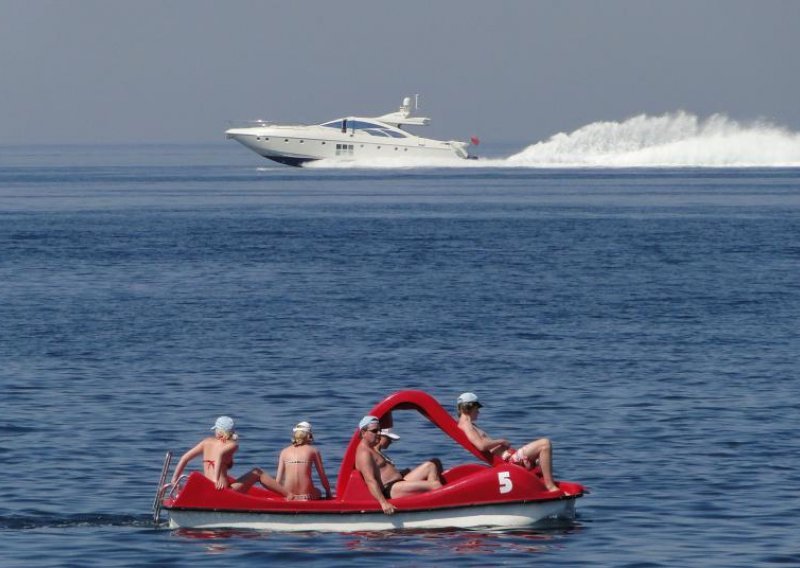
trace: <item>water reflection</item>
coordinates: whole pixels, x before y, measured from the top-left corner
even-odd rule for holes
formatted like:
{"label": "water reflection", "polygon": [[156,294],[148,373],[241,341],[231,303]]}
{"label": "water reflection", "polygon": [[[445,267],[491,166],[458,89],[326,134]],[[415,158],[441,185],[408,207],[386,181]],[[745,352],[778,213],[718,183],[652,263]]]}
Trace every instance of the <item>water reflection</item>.
{"label": "water reflection", "polygon": [[549,528],[536,530],[482,531],[447,530],[429,531],[422,530],[416,531],[409,530],[390,532],[362,532],[343,535],[347,550],[363,552],[384,552],[388,550],[419,555],[462,554],[488,554],[512,552],[519,553],[538,553],[562,547],[561,541],[568,535],[580,532],[580,526],[574,525],[569,527]]}
{"label": "water reflection", "polygon": [[182,539],[205,541],[205,551],[210,554],[222,554],[232,552],[241,552],[241,545],[248,542],[258,550],[270,543],[268,548],[273,554],[279,550],[286,554],[318,556],[352,554],[357,556],[374,554],[439,558],[472,556],[536,554],[565,548],[565,538],[582,531],[582,526],[575,524],[568,526],[560,526],[522,530],[473,531],[452,529],[435,530],[368,531],[351,533],[303,532],[277,533],[237,529],[202,530],[198,529],[175,529],[171,534]]}
{"label": "water reflection", "polygon": [[192,529],[180,528],[173,531],[174,536],[190,540],[195,540],[208,541],[205,545],[206,552],[210,554],[222,554],[236,550],[235,544],[239,539],[252,541],[257,540],[263,540],[269,538],[270,533],[261,532],[253,530],[233,529]]}

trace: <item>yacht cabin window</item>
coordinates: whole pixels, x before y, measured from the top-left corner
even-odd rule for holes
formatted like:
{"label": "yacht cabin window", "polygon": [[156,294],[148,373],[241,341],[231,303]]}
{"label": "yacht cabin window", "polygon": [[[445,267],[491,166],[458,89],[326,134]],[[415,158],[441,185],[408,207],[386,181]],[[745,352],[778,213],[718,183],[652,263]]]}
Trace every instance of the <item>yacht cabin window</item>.
{"label": "yacht cabin window", "polygon": [[404,138],[409,135],[403,132],[387,128],[380,124],[359,120],[340,119],[324,123],[320,126],[339,129],[343,132],[349,131],[362,130],[371,135],[381,137]]}

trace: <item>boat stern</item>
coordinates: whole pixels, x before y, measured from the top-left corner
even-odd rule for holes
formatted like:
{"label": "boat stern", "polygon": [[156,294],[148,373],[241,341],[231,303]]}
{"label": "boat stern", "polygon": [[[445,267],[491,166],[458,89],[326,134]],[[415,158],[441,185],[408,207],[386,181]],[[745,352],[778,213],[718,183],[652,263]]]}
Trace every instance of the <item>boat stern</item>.
{"label": "boat stern", "polygon": [[456,156],[462,159],[477,159],[476,155],[471,153],[470,150],[472,146],[478,146],[474,141],[466,142],[452,140],[447,142],[447,143],[452,149]]}

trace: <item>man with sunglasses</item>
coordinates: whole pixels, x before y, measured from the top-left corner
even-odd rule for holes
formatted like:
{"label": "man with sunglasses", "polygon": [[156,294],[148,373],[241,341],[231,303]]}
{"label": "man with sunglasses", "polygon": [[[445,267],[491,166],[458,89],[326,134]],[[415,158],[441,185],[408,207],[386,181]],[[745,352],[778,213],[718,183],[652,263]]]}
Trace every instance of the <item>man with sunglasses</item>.
{"label": "man with sunglasses", "polygon": [[404,479],[400,473],[396,471],[396,475],[383,479],[381,475],[381,463],[385,461],[377,449],[380,442],[380,426],[378,418],[374,416],[366,416],[359,422],[360,435],[361,439],[356,451],[355,467],[361,474],[372,496],[379,502],[384,513],[390,515],[395,512],[395,508],[387,499],[427,492],[442,486],[438,481],[420,481]]}

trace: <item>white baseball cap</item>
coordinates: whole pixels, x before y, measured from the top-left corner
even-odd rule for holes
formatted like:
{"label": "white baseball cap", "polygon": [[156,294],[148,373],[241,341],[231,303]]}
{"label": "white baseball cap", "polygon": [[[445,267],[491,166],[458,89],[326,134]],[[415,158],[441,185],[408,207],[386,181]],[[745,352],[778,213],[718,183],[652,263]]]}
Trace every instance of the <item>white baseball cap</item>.
{"label": "white baseball cap", "polygon": [[366,428],[370,424],[374,422],[379,422],[379,420],[376,416],[368,415],[363,417],[359,423],[359,429],[362,430]]}
{"label": "white baseball cap", "polygon": [[235,427],[234,420],[228,416],[221,416],[217,418],[215,423],[211,430],[220,430],[226,432],[235,432]]}
{"label": "white baseball cap", "polygon": [[480,403],[477,395],[471,392],[465,392],[460,395],[457,400],[457,404],[471,403],[475,403],[479,407],[484,406]]}
{"label": "white baseball cap", "polygon": [[393,440],[399,440],[400,436],[393,432],[391,428],[387,428],[385,429],[381,429],[379,433],[381,437],[382,436],[385,436]]}
{"label": "white baseball cap", "polygon": [[293,428],[293,433],[300,431],[305,432],[309,434],[313,434],[313,430],[311,424],[305,421],[297,423]]}

